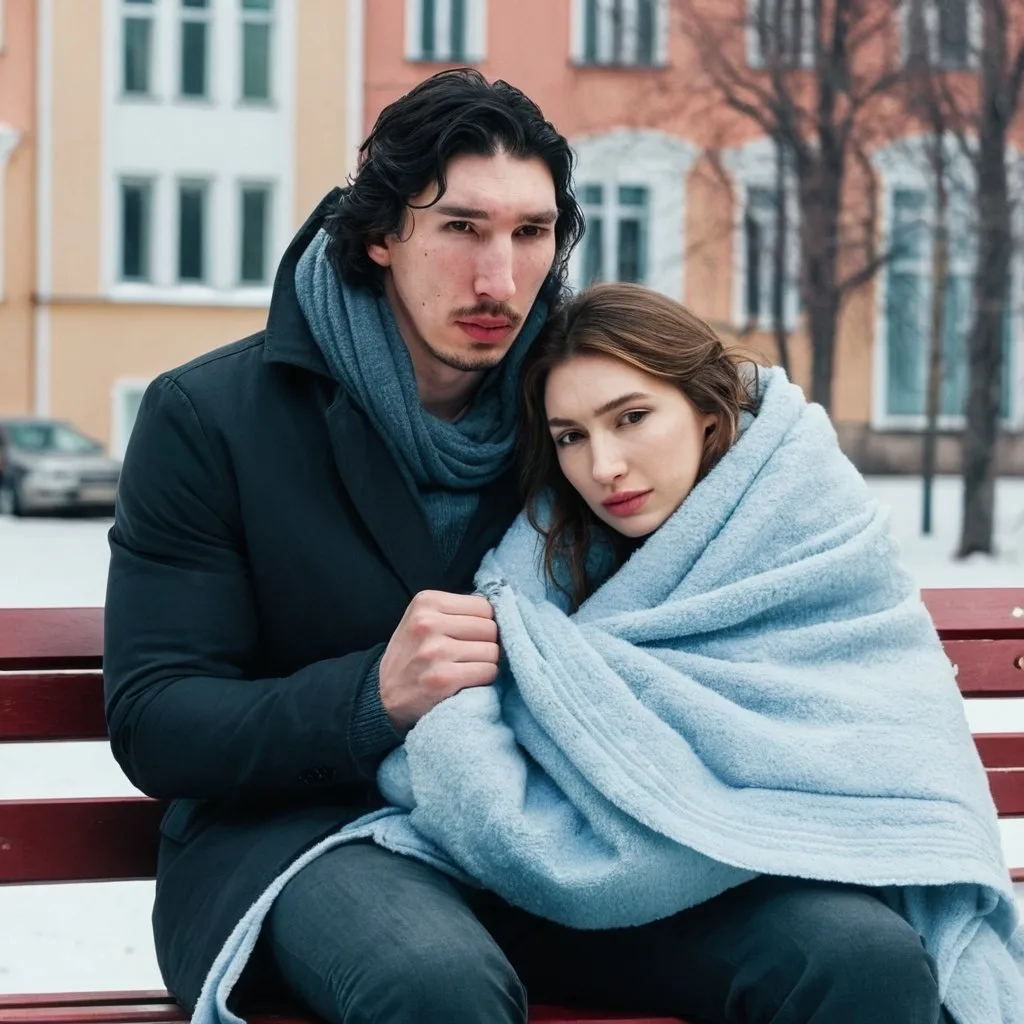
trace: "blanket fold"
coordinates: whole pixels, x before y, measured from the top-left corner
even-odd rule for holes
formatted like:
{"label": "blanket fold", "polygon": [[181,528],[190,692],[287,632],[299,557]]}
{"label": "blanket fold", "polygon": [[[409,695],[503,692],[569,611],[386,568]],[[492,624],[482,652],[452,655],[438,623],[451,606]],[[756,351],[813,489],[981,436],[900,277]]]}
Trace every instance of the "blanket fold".
{"label": "blanket fold", "polygon": [[936,962],[943,1001],[959,1024],[1024,1023],[1024,973],[1018,919],[987,781],[969,732],[955,678],[915,586],[901,566],[884,511],[841,451],[826,415],[775,369],[762,374],[761,408],[733,448],[664,525],[574,613],[541,571],[541,540],[522,516],[478,571],[477,586],[495,606],[504,661],[497,685],[461,692],[426,715],[382,766],[377,781],[392,807],[362,819],[314,848],[277,880],[241,921],[210,972],[193,1020],[235,1022],[226,1004],[275,894],[303,863],[339,842],[365,837],[487,889],[532,912],[577,928],[620,928],[670,916],[765,872],[872,886],[919,931]]}

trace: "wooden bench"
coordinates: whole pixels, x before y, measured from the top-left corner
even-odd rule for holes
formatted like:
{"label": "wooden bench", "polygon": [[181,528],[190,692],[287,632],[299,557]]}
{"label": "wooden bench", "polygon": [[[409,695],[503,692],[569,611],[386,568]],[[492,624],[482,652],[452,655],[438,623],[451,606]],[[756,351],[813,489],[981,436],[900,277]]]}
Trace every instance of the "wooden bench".
{"label": "wooden bench", "polygon": [[[106,740],[100,669],[102,649],[102,609],[0,610],[0,742],[38,742],[72,740]],[[145,879],[154,877],[161,804],[144,797],[0,800],[0,885]],[[995,709],[994,699],[1024,697],[1024,590],[1010,589],[925,591],[925,599],[951,661],[959,667],[959,687],[971,705]],[[165,991],[87,993],[0,995],[0,1024],[78,1024],[82,1022],[180,1022],[187,1018]],[[1024,821],[1024,734],[972,728],[1004,826]],[[532,1007],[531,1022],[611,1021],[656,1024],[655,1019],[572,1012],[549,1007]],[[287,1008],[264,1008],[248,1017],[259,1024],[297,1024],[304,1016]],[[1024,843],[1006,843],[1014,881],[1024,881]]]}

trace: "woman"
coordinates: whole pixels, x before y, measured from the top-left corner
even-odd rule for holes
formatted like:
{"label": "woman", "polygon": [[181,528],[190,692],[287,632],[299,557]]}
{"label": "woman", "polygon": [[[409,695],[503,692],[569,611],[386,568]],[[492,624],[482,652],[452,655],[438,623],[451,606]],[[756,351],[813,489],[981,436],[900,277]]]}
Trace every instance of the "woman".
{"label": "woman", "polygon": [[233,933],[207,981],[194,1019],[230,1021],[226,1000],[272,900],[295,872],[335,844],[362,838],[427,862],[550,923],[546,949],[580,948],[580,931],[619,932],[622,956],[643,971],[668,947],[692,950],[686,961],[645,972],[645,1008],[599,981],[623,972],[601,964],[617,944],[595,943],[588,991],[613,1008],[696,1017],[710,1022],[967,1024],[1024,1023],[1024,985],[1016,906],[1001,852],[997,820],[952,672],[913,582],[900,566],[886,517],[838,446],[828,418],[779,372],[737,363],[707,326],[675,302],[637,286],[609,284],[586,290],[556,314],[524,365],[522,462],[528,509],[479,568],[476,586],[494,605],[504,663],[497,684],[460,692],[423,717],[377,774],[389,806],[314,847],[275,882]]}

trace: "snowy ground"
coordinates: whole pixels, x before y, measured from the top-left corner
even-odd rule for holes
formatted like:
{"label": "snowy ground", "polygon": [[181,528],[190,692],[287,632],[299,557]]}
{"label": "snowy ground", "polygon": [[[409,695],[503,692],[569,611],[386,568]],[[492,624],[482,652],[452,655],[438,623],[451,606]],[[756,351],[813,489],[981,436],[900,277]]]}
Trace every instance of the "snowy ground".
{"label": "snowy ground", "polygon": [[[119,883],[98,885],[7,888],[0,891],[0,992],[112,989],[161,987],[149,932],[152,883]],[[960,564],[951,558],[957,542],[960,510],[960,482],[953,477],[939,480],[936,492],[936,532],[931,538],[918,537],[919,481],[900,478],[875,478],[869,481],[873,491],[893,510],[893,530],[902,542],[905,561],[922,587],[1024,586],[1024,480],[1000,480],[997,496],[997,535],[1000,552],[996,558],[977,557]],[[102,605],[107,559],[106,520],[16,520],[0,518],[0,607]],[[56,746],[0,746],[0,799],[67,795],[84,796],[133,792],[102,744],[65,744]],[[1004,730],[1024,727],[1024,708],[1007,708],[1011,701],[968,708],[973,728]],[[1024,864],[1024,828],[1004,833],[1008,856]]]}

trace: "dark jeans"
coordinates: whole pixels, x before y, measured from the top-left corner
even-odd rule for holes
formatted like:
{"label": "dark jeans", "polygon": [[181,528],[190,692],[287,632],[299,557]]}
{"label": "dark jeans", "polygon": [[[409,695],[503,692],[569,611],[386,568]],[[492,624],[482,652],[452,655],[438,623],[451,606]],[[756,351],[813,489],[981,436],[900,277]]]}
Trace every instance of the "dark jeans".
{"label": "dark jeans", "polygon": [[689,911],[646,926],[598,932],[569,930],[512,908],[491,894],[468,890],[425,865],[367,844],[352,844],[329,852],[298,873],[282,892],[266,920],[255,973],[272,974],[312,1010],[333,1023],[524,1024],[528,1000],[641,1014],[680,1016],[715,1024],[938,1024],[942,1019],[933,964],[916,932],[872,893],[848,887],[787,878],[759,878]]}

